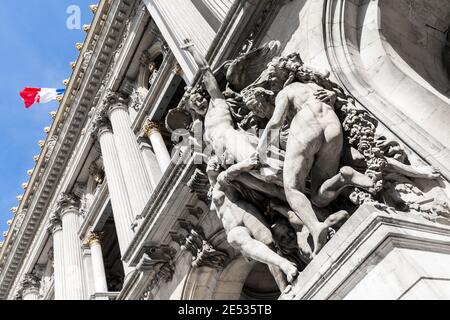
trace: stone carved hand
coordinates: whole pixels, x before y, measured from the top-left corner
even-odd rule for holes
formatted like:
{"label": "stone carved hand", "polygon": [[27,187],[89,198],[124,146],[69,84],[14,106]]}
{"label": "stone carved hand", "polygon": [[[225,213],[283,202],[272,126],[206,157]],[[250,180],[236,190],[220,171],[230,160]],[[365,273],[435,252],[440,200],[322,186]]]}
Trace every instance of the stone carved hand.
{"label": "stone carved hand", "polygon": [[314,95],[317,99],[324,103],[326,103],[332,106],[334,106],[336,102],[337,98],[337,94],[333,91],[328,90],[324,89],[319,89]]}
{"label": "stone carved hand", "polygon": [[422,174],[425,178],[434,179],[438,179],[441,175],[441,174],[440,170],[435,168],[431,166],[418,166],[414,168],[418,173]]}
{"label": "stone carved hand", "polygon": [[192,51],[194,46],[195,46],[191,39],[188,39],[188,38],[184,40],[184,44],[181,47],[182,50],[185,50],[190,52]]}

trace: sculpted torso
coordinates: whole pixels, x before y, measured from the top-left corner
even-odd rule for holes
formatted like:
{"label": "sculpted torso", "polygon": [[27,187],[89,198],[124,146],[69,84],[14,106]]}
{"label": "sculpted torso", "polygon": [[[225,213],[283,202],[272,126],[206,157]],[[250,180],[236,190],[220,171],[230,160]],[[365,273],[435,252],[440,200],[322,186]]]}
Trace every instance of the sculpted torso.
{"label": "sculpted torso", "polygon": [[333,123],[336,119],[336,115],[333,107],[326,103],[320,101],[314,94],[322,88],[313,83],[293,83],[284,89],[277,97],[277,101],[284,100],[288,100],[289,108],[287,111],[287,119],[289,123],[293,120],[295,116],[301,113],[302,117],[306,117],[313,122],[319,122],[322,126],[326,126],[330,123],[330,119]]}

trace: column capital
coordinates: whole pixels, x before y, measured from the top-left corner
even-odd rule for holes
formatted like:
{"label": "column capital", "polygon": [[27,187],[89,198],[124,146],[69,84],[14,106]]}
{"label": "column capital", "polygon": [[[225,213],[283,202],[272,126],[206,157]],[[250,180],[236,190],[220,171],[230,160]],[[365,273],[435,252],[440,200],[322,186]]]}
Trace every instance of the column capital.
{"label": "column capital", "polygon": [[159,133],[161,132],[159,124],[149,119],[147,119],[144,124],[142,128],[142,131],[149,137],[153,135],[155,133]]}
{"label": "column capital", "polygon": [[95,244],[101,244],[104,238],[104,233],[102,232],[90,232],[86,237],[84,241],[84,244],[89,245],[87,246],[91,247]]}
{"label": "column capital", "polygon": [[59,214],[62,217],[67,211],[72,210],[76,211],[78,212],[80,208],[81,202],[80,198],[73,194],[69,193],[63,193],[60,197],[57,203],[57,206]]}
{"label": "column capital", "polygon": [[34,291],[38,291],[40,288],[40,281],[42,280],[33,273],[28,273],[26,274],[25,274],[21,282],[19,291],[23,297],[23,295],[25,295],[30,292]]}
{"label": "column capital", "polygon": [[103,132],[109,131],[113,131],[112,130],[111,124],[108,117],[107,110],[103,106],[99,109],[98,109],[94,116],[93,123],[93,124],[90,131],[91,136],[95,139],[100,136]]}
{"label": "column capital", "polygon": [[108,90],[104,99],[102,103],[105,110],[107,110],[107,114],[110,115],[112,111],[113,111],[118,108],[128,109],[129,97],[128,97],[124,94],[120,92],[115,92],[111,90]]}
{"label": "column capital", "polygon": [[60,213],[56,210],[51,214],[47,228],[47,231],[51,234],[53,234],[58,231],[62,230],[62,223]]}

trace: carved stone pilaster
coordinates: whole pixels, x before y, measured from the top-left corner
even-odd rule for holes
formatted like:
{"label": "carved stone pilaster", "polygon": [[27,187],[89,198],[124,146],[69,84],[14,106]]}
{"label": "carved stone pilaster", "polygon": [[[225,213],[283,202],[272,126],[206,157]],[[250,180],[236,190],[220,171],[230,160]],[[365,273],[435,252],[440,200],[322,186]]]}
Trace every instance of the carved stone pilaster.
{"label": "carved stone pilaster", "polygon": [[163,246],[160,247],[156,246],[152,246],[147,248],[137,267],[138,270],[142,272],[155,272],[154,278],[157,278],[158,283],[160,281],[168,282],[172,280],[175,270],[175,266],[174,259],[177,251],[171,247]]}
{"label": "carved stone pilaster", "polygon": [[108,117],[107,113],[107,109],[103,107],[100,108],[100,109],[96,111],[95,116],[94,114],[93,124],[90,130],[91,137],[92,136],[96,140],[101,131],[106,129],[111,130],[111,124]]}
{"label": "carved stone pilaster", "polygon": [[39,292],[41,279],[36,275],[33,273],[29,273],[24,275],[20,288],[18,292],[20,296],[24,296],[33,291],[35,291]]}
{"label": "carved stone pilaster", "polygon": [[51,215],[48,223],[47,230],[50,234],[54,234],[57,231],[62,229],[62,222],[61,217],[59,211],[54,211]]}

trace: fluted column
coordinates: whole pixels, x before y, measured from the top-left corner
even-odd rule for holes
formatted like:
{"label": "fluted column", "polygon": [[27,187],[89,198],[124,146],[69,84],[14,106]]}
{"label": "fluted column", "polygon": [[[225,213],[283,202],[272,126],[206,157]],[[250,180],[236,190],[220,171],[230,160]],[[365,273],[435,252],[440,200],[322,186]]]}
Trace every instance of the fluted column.
{"label": "fluted column", "polygon": [[144,158],[145,164],[146,164],[153,190],[156,188],[160,180],[161,180],[162,174],[160,167],[155,154],[151,145],[147,137],[142,134],[138,137],[138,143]]}
{"label": "fluted column", "polygon": [[137,142],[137,138],[131,128],[132,124],[128,112],[128,107],[125,100],[118,93],[112,93],[109,97],[108,103],[110,103],[109,116],[114,133],[114,140],[116,145],[119,158],[134,216],[141,215],[143,210],[147,204],[152,192],[151,187],[151,183],[141,151]]}
{"label": "fluted column", "polygon": [[131,228],[134,218],[132,208],[129,199],[124,177],[121,168],[120,163],[115,144],[113,134],[111,128],[105,125],[99,129],[98,136],[104,163],[106,176],[110,195],[113,212],[120,250],[123,256],[133,238],[133,232]]}
{"label": "fluted column", "polygon": [[80,200],[73,195],[67,194],[63,194],[59,203],[63,230],[64,252],[65,282],[66,282],[65,295],[66,300],[86,300],[86,287],[84,281],[84,275],[81,242],[78,236],[78,230],[80,226],[79,212]]}
{"label": "fluted column", "polygon": [[21,290],[22,300],[39,300],[40,279],[35,275],[30,273],[31,274],[26,274],[23,279],[21,285]]}
{"label": "fluted column", "polygon": [[58,212],[54,212],[51,217],[49,222],[48,231],[52,234],[53,240],[53,260],[54,278],[54,282],[55,300],[63,300],[65,296],[65,288],[64,255],[64,245],[62,227],[62,222],[60,216]]}
{"label": "fluted column", "polygon": [[90,247],[91,251],[91,255],[92,267],[94,282],[95,293],[107,293],[108,289],[105,270],[101,242],[103,238],[103,234],[91,232],[88,236],[84,242]]}
{"label": "fluted column", "polygon": [[163,138],[161,134],[159,125],[154,122],[147,120],[143,127],[143,131],[148,137],[152,145],[154,151],[162,173],[164,173],[170,164],[171,160],[171,157],[168,150]]}

